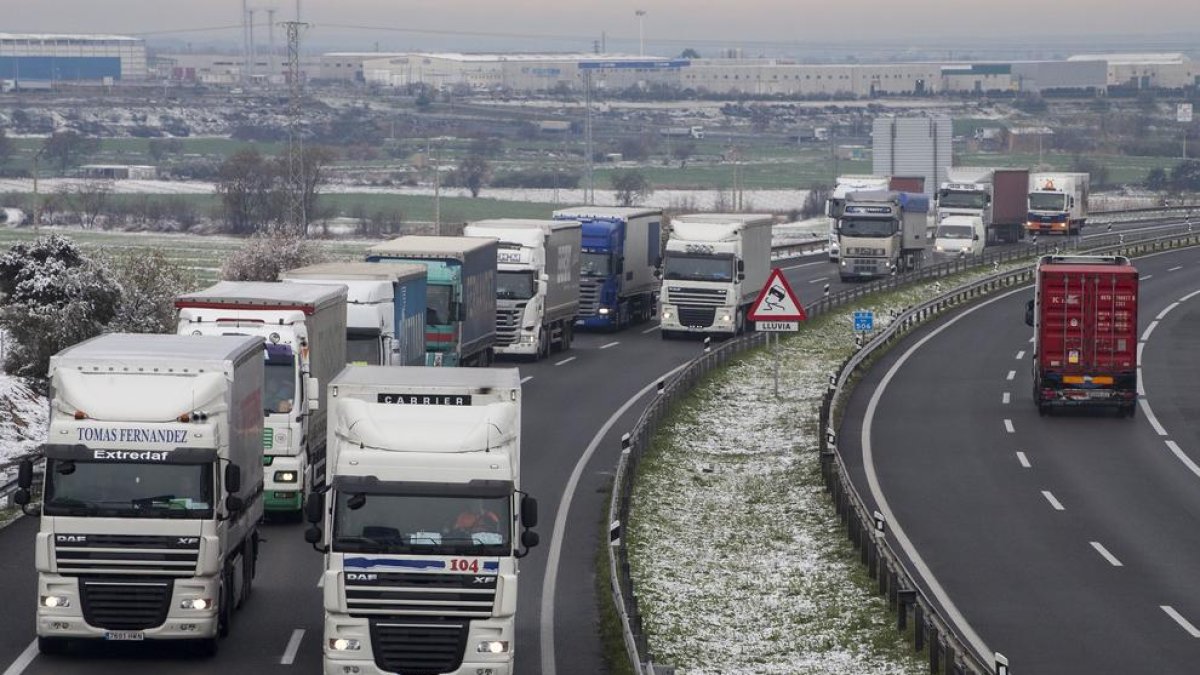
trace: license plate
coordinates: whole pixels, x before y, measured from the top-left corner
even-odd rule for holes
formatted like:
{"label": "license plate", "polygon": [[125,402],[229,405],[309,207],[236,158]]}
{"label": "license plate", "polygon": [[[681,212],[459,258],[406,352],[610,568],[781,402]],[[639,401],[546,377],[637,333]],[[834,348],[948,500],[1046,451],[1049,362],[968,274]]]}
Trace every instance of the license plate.
{"label": "license plate", "polygon": [[106,631],[104,637],[105,640],[116,641],[141,641],[145,639],[145,634],[141,631]]}
{"label": "license plate", "polygon": [[1111,397],[1111,391],[1090,391],[1089,394],[1089,398],[1094,399],[1107,399]]}

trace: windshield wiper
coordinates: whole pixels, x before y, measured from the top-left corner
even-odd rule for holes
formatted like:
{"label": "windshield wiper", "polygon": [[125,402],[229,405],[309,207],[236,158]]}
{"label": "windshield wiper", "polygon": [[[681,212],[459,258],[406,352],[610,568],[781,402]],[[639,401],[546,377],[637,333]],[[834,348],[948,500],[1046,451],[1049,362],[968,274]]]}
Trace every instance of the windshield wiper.
{"label": "windshield wiper", "polygon": [[175,495],[171,494],[162,495],[132,499],[131,504],[136,508],[143,508],[155,505],[156,502],[166,502],[168,506],[170,501],[175,499]]}
{"label": "windshield wiper", "polygon": [[335,546],[354,546],[358,547],[364,552],[381,552],[387,550],[388,546],[380,541],[369,537],[357,536],[337,536],[334,541]]}

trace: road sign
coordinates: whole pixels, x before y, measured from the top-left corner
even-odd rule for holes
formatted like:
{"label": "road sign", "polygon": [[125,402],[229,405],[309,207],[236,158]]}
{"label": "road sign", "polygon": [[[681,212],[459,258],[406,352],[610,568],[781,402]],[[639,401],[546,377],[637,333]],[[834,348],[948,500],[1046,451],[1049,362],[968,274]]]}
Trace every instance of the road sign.
{"label": "road sign", "polygon": [[799,321],[757,321],[755,324],[755,330],[765,332],[793,332],[799,330]]}
{"label": "road sign", "polygon": [[873,311],[868,311],[860,310],[853,313],[854,329],[857,332],[869,332],[873,330]]}
{"label": "road sign", "polygon": [[754,303],[747,318],[756,322],[796,322],[807,320],[803,307],[779,268],[774,268]]}
{"label": "road sign", "polygon": [[1189,103],[1180,103],[1177,107],[1177,122],[1184,123],[1190,123],[1193,119],[1193,104]]}

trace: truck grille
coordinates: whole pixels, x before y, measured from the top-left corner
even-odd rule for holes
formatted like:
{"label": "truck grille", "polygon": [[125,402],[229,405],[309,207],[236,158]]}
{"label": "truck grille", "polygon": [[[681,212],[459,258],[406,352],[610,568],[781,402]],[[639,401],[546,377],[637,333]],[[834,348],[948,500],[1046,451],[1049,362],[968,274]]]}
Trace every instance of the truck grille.
{"label": "truck grille", "polygon": [[497,575],[467,575],[412,573],[347,573],[345,582],[347,606],[351,616],[365,618],[384,616],[435,616],[473,618],[485,618],[491,616],[496,594]]}
{"label": "truck grille", "polygon": [[191,577],[195,575],[200,545],[200,537],[117,535],[88,535],[55,534],[54,550],[58,572],[66,577],[87,574],[127,575],[173,577]]}
{"label": "truck grille", "polygon": [[374,619],[370,621],[370,633],[376,665],[383,671],[408,675],[433,675],[456,671],[461,666],[468,636],[469,621],[401,621]]}
{"label": "truck grille", "polygon": [[521,323],[520,319],[526,303],[522,303],[513,307],[502,307],[497,309],[496,328],[496,346],[503,346],[512,345],[518,341],[521,328]]}
{"label": "truck grille", "polygon": [[173,590],[173,579],[133,579],[126,577],[80,578],[81,607],[84,620],[91,626],[112,630],[142,630],[162,625],[168,613]]}
{"label": "truck grille", "polygon": [[854,273],[869,274],[874,275],[883,273],[886,268],[886,260],[858,259],[854,259],[850,268]]}
{"label": "truck grille", "polygon": [[713,325],[716,311],[716,309],[711,307],[706,308],[686,307],[681,306],[678,308],[679,316],[679,323],[684,326],[691,327],[708,327]]}
{"label": "truck grille", "polygon": [[724,289],[691,288],[685,287],[667,287],[668,303],[678,306],[709,307],[719,307],[725,305],[727,294]]}
{"label": "truck grille", "polygon": [[602,282],[594,280],[582,279],[580,283],[580,304],[578,312],[578,317],[582,318],[587,317],[593,317],[597,315],[599,306],[602,286]]}

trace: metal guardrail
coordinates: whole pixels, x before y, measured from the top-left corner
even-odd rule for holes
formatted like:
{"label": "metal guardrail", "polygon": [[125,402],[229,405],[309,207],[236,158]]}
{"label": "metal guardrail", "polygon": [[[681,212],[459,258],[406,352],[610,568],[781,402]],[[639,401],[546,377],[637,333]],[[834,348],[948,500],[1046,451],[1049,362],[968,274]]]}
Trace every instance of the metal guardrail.
{"label": "metal guardrail", "polygon": [[[875,519],[854,487],[836,450],[836,431],[832,428],[851,376],[870,356],[912,328],[951,307],[1030,280],[1033,265],[1001,272],[1000,266],[1061,252],[1093,253],[1118,252],[1135,255],[1182,246],[1200,246],[1200,228],[1188,223],[1123,233],[1092,234],[1085,237],[1057,238],[1024,247],[1007,248],[977,256],[924,267],[834,293],[806,306],[808,317],[814,318],[877,292],[892,290],[912,283],[951,276],[968,270],[992,266],[996,273],[906,309],[840,366],[819,409],[820,428],[826,430],[819,440],[822,471],[841,522],[847,525],[849,538],[858,546],[863,564],[897,613],[897,628],[904,633],[912,620],[915,649],[928,649],[930,673],[952,672],[958,675],[982,675],[997,672],[996,655],[976,653],[911,579],[897,554],[884,539],[875,537]],[[659,381],[657,395],[624,438],[609,505],[610,543],[608,550],[610,589],[622,626],[623,638],[631,665],[639,675],[673,673],[674,669],[656,664],[645,634],[632,577],[623,526],[629,519],[632,490],[638,467],[657,429],[675,402],[687,395],[700,379],[738,354],[766,343],[766,334],[756,333],[727,341],[696,358],[669,380]],[[1138,211],[1163,216],[1165,209]]]}

